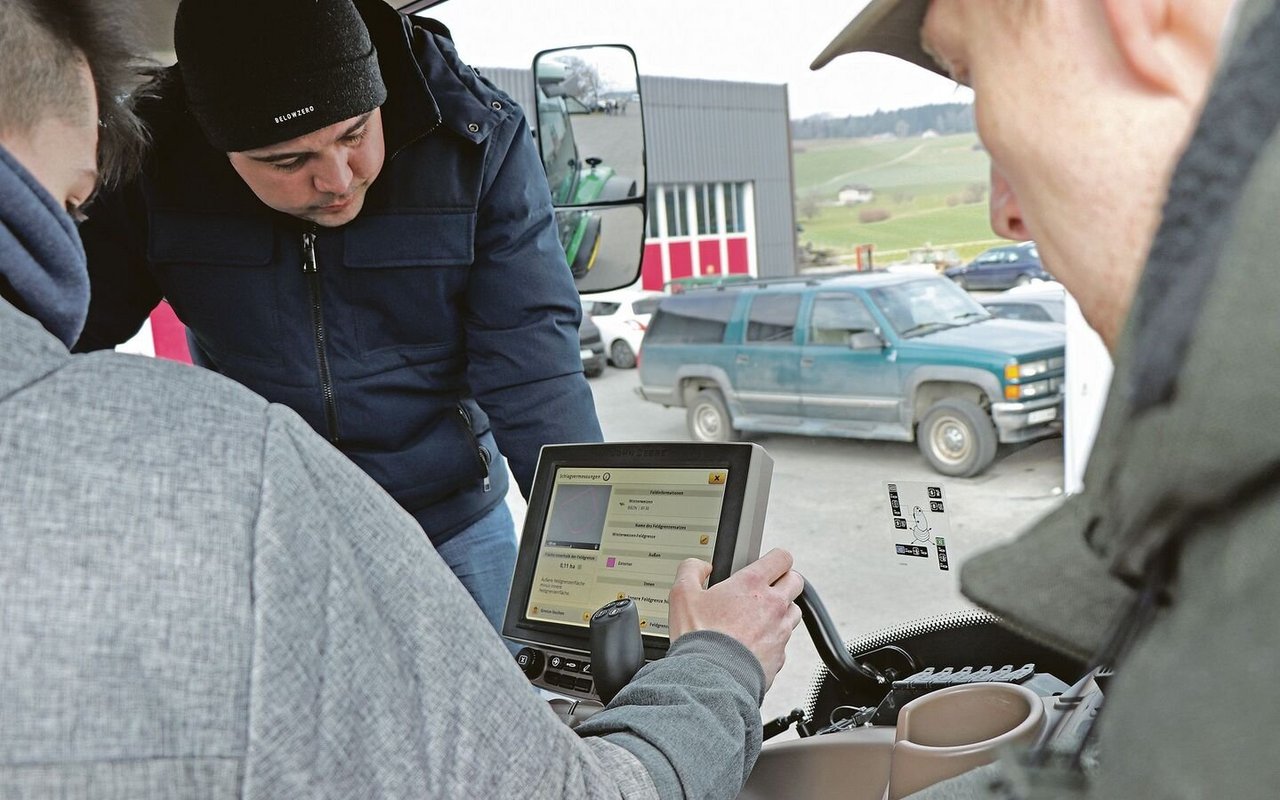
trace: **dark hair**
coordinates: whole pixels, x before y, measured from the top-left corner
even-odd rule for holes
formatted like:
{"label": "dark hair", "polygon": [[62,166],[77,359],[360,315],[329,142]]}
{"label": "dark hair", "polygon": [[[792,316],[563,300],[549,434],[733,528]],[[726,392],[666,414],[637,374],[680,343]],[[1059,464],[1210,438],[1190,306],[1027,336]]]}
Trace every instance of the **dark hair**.
{"label": "dark hair", "polygon": [[104,186],[114,184],[131,176],[139,164],[146,142],[145,130],[132,109],[132,92],[138,82],[139,49],[134,46],[133,33],[139,26],[133,10],[136,4],[120,0],[0,0],[0,123],[0,132],[28,133],[49,113],[74,121],[87,110],[80,70],[86,63],[93,77],[99,113],[98,165]]}

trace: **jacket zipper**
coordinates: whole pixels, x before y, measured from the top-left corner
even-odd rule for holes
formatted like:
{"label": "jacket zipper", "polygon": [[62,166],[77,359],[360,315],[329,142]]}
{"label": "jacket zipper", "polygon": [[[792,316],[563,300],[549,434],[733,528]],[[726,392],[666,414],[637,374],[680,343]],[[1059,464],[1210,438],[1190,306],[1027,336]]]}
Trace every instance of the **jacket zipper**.
{"label": "jacket zipper", "polygon": [[385,159],[388,164],[395,159],[406,147],[422,138],[430,135],[442,125],[443,117],[438,115],[429,129],[412,139],[397,146],[388,158]]}
{"label": "jacket zipper", "polygon": [[312,230],[303,234],[303,271],[307,278],[310,298],[312,327],[328,435],[328,440],[335,445],[339,442],[336,405],[332,376],[327,355],[327,335],[323,318],[321,299],[321,286],[315,249],[316,233]]}
{"label": "jacket zipper", "polygon": [[482,485],[484,493],[491,491],[491,484],[489,467],[491,457],[487,450],[478,444],[470,415],[463,404],[458,403],[456,407],[472,440],[475,444],[478,459],[483,471]]}

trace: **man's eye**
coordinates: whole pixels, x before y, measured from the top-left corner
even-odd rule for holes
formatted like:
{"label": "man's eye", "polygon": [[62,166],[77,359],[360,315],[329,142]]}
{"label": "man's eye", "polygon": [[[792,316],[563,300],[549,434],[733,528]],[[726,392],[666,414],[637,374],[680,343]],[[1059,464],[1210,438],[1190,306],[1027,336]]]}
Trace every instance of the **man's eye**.
{"label": "man's eye", "polygon": [[362,142],[366,135],[368,129],[364,129],[360,131],[344,137],[344,141],[348,144],[353,145],[357,145]]}
{"label": "man's eye", "polygon": [[287,172],[291,172],[296,170],[305,162],[301,156],[283,161],[272,162],[273,168]]}

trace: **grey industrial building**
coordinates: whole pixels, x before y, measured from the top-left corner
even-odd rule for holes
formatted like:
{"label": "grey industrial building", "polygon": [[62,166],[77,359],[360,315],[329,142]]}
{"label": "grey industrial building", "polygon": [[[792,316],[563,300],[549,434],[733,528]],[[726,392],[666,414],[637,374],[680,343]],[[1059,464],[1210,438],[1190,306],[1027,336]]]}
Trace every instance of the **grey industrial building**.
{"label": "grey industrial building", "polygon": [[[668,280],[689,276],[747,274],[759,277],[785,277],[796,273],[793,185],[787,87],[778,85],[642,76],[640,85],[647,143],[648,217],[643,283],[646,288],[660,288]],[[534,108],[531,71],[518,69],[482,68],[478,70],[528,109]]]}

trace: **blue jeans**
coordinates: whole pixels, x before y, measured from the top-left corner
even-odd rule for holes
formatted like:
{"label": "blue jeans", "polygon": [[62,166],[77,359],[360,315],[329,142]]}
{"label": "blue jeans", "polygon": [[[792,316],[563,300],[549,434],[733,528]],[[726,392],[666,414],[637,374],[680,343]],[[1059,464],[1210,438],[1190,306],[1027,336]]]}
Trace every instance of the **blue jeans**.
{"label": "blue jeans", "polygon": [[[437,552],[466,588],[495,629],[500,633],[516,559],[517,547],[513,520],[505,503],[500,503],[496,508],[439,546]],[[508,647],[514,651],[520,649],[508,643]]]}

